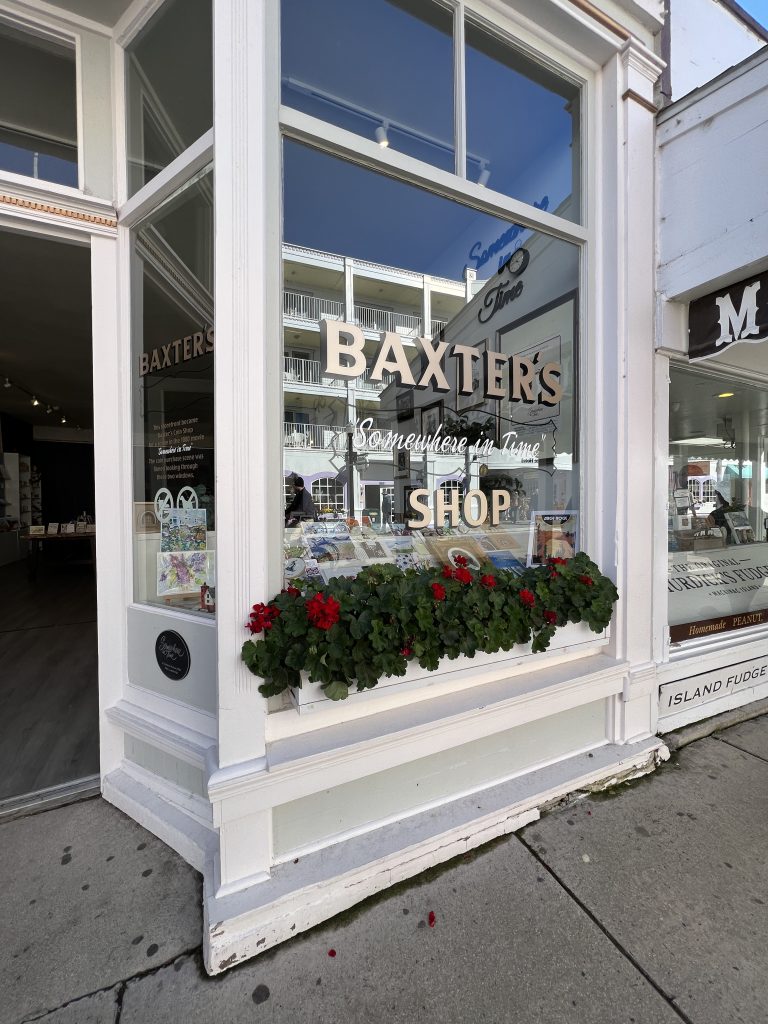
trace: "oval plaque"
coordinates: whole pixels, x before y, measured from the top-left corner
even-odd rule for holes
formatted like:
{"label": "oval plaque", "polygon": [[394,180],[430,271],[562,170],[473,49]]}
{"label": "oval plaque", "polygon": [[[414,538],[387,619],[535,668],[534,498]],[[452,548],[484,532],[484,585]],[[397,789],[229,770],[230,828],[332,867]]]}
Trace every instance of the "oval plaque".
{"label": "oval plaque", "polygon": [[173,680],[181,680],[188,674],[191,664],[190,652],[187,644],[180,634],[171,630],[166,630],[158,635],[155,645],[155,653],[158,666],[165,676]]}

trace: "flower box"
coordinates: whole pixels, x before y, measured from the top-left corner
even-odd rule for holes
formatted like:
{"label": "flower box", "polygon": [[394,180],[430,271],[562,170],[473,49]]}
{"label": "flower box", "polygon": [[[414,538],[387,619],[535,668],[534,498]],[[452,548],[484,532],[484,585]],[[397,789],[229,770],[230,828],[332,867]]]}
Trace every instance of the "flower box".
{"label": "flower box", "polygon": [[[560,656],[585,647],[604,646],[608,641],[607,629],[595,634],[585,623],[568,623],[557,631],[546,652],[534,655],[528,645],[517,645],[508,651],[501,651],[491,654],[479,652],[472,658],[443,659],[437,671],[424,670],[416,663],[409,664],[405,676],[386,676],[380,679],[376,687],[360,691],[350,687],[348,700],[356,701],[375,699],[385,690],[395,686],[403,687],[409,690],[425,688],[446,680],[451,675],[485,668],[517,666],[531,660],[531,670],[538,668],[554,655]],[[307,714],[336,703],[326,696],[319,682],[310,682],[307,673],[302,673],[303,681],[301,687],[289,687],[289,693],[294,706],[300,714]]]}

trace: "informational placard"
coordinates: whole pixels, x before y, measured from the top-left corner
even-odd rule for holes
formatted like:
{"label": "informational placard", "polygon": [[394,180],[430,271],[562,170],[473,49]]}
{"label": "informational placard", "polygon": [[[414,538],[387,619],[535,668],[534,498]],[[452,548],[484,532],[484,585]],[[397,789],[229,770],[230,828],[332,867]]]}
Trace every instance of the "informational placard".
{"label": "informational placard", "polygon": [[178,681],[186,677],[190,671],[191,659],[189,648],[186,642],[178,632],[171,630],[165,630],[158,635],[155,644],[155,655],[158,666],[163,674],[170,679]]}
{"label": "informational placard", "polygon": [[662,685],[659,690],[659,717],[664,718],[690,708],[716,700],[738,691],[768,683],[768,654],[761,657],[720,669]]}
{"label": "informational placard", "polygon": [[668,587],[670,638],[673,643],[700,638],[731,630],[747,628],[768,622],[768,543],[754,543],[747,545],[735,545],[710,551],[671,552],[668,557]]}

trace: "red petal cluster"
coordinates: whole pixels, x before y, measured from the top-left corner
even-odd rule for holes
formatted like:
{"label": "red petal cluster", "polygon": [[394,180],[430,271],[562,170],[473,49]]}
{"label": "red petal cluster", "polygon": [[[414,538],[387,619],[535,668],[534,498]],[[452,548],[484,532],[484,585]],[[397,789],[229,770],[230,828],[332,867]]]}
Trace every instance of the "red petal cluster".
{"label": "red petal cluster", "polygon": [[444,586],[440,583],[434,582],[431,586],[433,597],[436,601],[444,601],[446,597],[446,591]]}
{"label": "red petal cluster", "polygon": [[450,566],[444,565],[442,569],[442,574],[443,578],[449,579],[453,579],[453,571]]}
{"label": "red petal cluster", "polygon": [[584,584],[588,586],[592,586],[594,582],[590,576],[586,575],[579,575],[579,581]]}
{"label": "red petal cluster", "polygon": [[401,656],[408,658],[413,654],[412,648],[408,646],[404,646],[400,652]]}
{"label": "red petal cluster", "polygon": [[469,570],[463,566],[459,566],[454,572],[454,578],[461,583],[466,584],[471,583],[472,579],[472,576]]}
{"label": "red petal cluster", "polygon": [[466,567],[468,564],[468,560],[465,556],[457,555],[454,560],[455,564],[460,567]]}
{"label": "red petal cluster", "polygon": [[261,603],[258,603],[253,606],[246,628],[248,628],[253,635],[272,628],[273,620],[277,618],[280,614],[279,608]]}
{"label": "red petal cluster", "polygon": [[561,557],[550,557],[548,560],[550,565],[567,565],[569,560]]}
{"label": "red petal cluster", "polygon": [[307,615],[311,624],[323,630],[328,630],[339,620],[340,604],[335,598],[318,593],[307,602]]}
{"label": "red petal cluster", "polygon": [[550,610],[543,611],[543,617],[546,622],[550,624],[556,624],[557,620],[557,616],[555,612]]}
{"label": "red petal cluster", "polygon": [[285,591],[288,595],[293,596],[301,596],[301,592],[297,587],[289,586]]}
{"label": "red petal cluster", "polygon": [[489,588],[495,588],[497,584],[497,579],[492,575],[488,574],[481,577],[481,584]]}
{"label": "red petal cluster", "polygon": [[520,600],[525,606],[530,607],[534,606],[535,600],[535,595],[531,591],[527,589],[520,590]]}

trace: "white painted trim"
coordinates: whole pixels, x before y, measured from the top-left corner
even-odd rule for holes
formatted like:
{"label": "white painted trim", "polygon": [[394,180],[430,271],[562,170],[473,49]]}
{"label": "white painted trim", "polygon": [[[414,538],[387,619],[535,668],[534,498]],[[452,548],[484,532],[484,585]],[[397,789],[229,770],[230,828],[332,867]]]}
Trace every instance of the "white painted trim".
{"label": "white painted trim", "polygon": [[581,226],[475,183],[389,148],[383,149],[375,142],[288,107],[280,106],[281,128],[288,137],[304,142],[372,170],[388,172],[401,180],[460,202],[469,203],[479,211],[527,227],[544,231],[549,235],[579,244],[587,240],[587,231]]}
{"label": "white painted trim", "polygon": [[[666,746],[655,737],[626,746],[607,745],[588,754],[578,755],[466,798],[453,801],[431,811],[417,815],[274,868],[269,879],[237,893],[216,897],[214,867],[206,865],[204,887],[204,952],[206,968],[212,975],[262,952],[390,886],[537,820],[543,807],[565,795],[599,783],[606,785],[620,777],[644,775],[670,756]],[[478,814],[478,799],[483,810]]]}
{"label": "white painted trim", "polygon": [[88,195],[78,189],[6,171],[0,171],[0,191],[17,195],[84,213],[100,216],[116,216],[115,209],[111,201]]}
{"label": "white painted trim", "polygon": [[3,0],[0,4],[0,14],[14,20],[21,28],[25,25],[33,31],[45,30],[52,38],[64,38],[64,32],[70,40],[75,32],[85,31],[97,35],[108,37],[112,36],[112,30],[104,24],[75,14],[41,0]]}
{"label": "white painted trim", "polygon": [[121,306],[124,290],[121,286],[119,251],[120,239],[93,238],[91,245],[92,351],[93,376],[95,508],[99,529],[96,536],[100,762],[102,775],[119,764],[123,754],[121,736],[107,719],[107,709],[121,698],[124,681],[127,677],[126,592],[126,563],[130,556],[132,516],[125,514],[132,502],[129,492],[132,476],[126,473],[124,454],[130,435],[129,421],[124,420],[126,396],[130,383],[120,366],[124,352],[121,345]]}
{"label": "white painted trim", "polygon": [[[128,680],[124,686],[123,699],[130,704],[148,713],[173,722],[184,728],[204,736],[215,746],[217,733],[217,721],[216,716],[165,694],[161,694],[132,683]],[[148,606],[141,606],[142,611],[146,611]]]}
{"label": "white painted trim", "polygon": [[206,774],[210,759],[209,753],[215,745],[215,739],[139,706],[121,698],[105,711],[107,718],[124,732],[184,761],[199,768]]}
{"label": "white painted trim", "polygon": [[455,149],[455,172],[459,177],[466,178],[466,157],[467,153],[466,140],[465,69],[465,26],[466,10],[463,0],[458,0],[453,13],[453,29],[454,61],[453,66],[454,88],[454,127]]}
{"label": "white painted trim", "polygon": [[152,775],[149,786],[146,776],[137,766],[127,765],[108,774],[102,780],[102,796],[168,845],[197,870],[203,872],[213,859],[217,837],[209,825],[157,791],[162,787],[154,784],[163,782]]}
{"label": "white painted trim", "polygon": [[113,37],[117,45],[123,48],[128,47],[138,34],[149,22],[167,0],[133,0],[133,2],[117,22],[112,32]]}
{"label": "white painted trim", "polygon": [[78,178],[78,191],[84,192],[85,186],[85,165],[84,142],[85,133],[84,128],[83,66],[82,64],[83,56],[82,37],[78,34],[75,39],[76,100],[76,135]]}
{"label": "white painted trim", "polygon": [[504,681],[384,713],[372,721],[365,720],[272,743],[267,752],[268,767],[237,765],[217,771],[209,780],[209,796],[218,808],[217,822],[298,798],[438,752],[622,692],[626,665],[599,655],[574,665],[566,665],[538,672],[535,688]]}
{"label": "white painted trim", "polygon": [[120,223],[128,227],[133,227],[169,197],[189,179],[208,165],[213,160],[213,128],[209,130],[124,203],[118,211]]}
{"label": "white painted trim", "polygon": [[93,225],[80,222],[72,222],[60,217],[42,215],[38,212],[9,207],[7,214],[0,203],[0,229],[28,234],[37,234],[47,238],[55,239],[88,247],[92,236],[114,237],[114,230],[93,230]]}
{"label": "white painted trim", "polygon": [[111,47],[113,87],[113,144],[114,188],[115,202],[118,209],[124,205],[128,198],[127,187],[127,91],[125,77],[125,50],[113,40]]}

